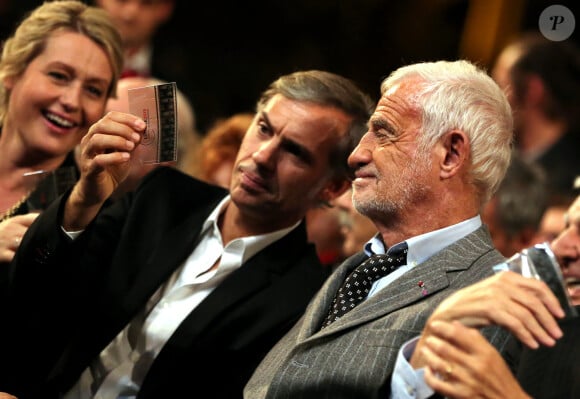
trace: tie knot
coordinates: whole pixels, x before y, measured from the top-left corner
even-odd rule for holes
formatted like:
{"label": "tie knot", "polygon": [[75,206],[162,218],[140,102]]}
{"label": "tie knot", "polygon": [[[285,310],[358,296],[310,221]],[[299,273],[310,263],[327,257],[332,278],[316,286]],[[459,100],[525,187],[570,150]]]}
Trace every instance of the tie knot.
{"label": "tie knot", "polygon": [[401,266],[407,263],[407,252],[409,252],[409,248],[406,242],[402,242],[389,248],[386,254],[377,254],[371,255],[370,260],[372,259],[375,262],[381,260],[390,264],[394,266]]}
{"label": "tie knot", "polygon": [[406,261],[408,249],[406,242],[402,242],[388,249],[386,254],[375,254],[370,257],[355,269],[347,279],[353,278],[358,279],[357,275],[362,273],[367,275],[366,279],[369,281],[374,281],[385,276],[400,266],[406,264]]}
{"label": "tie knot", "polygon": [[401,265],[406,264],[406,260],[408,251],[408,246],[406,242],[402,242],[398,244],[389,248],[386,254],[382,255],[375,255],[383,258],[392,259],[389,261],[398,264],[396,265]]}
{"label": "tie knot", "polygon": [[406,263],[406,257],[408,250],[408,245],[404,242],[389,249],[386,254],[376,254],[371,256],[354,269],[347,277],[337,292],[330,310],[321,328],[324,328],[345,314],[366,298],[374,282],[392,272],[402,265]]}

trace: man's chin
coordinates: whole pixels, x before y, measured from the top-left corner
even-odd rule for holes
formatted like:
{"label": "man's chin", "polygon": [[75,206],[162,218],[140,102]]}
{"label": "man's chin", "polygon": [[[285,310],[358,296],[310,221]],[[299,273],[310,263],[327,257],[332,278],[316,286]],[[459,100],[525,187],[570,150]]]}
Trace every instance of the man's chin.
{"label": "man's chin", "polygon": [[262,207],[266,208],[269,203],[264,193],[258,193],[251,190],[244,189],[243,187],[238,186],[235,188],[233,188],[230,194],[232,201],[241,207],[257,208]]}
{"label": "man's chin", "polygon": [[376,201],[366,198],[360,194],[358,197],[353,196],[353,205],[356,211],[362,215],[368,217],[373,214],[376,210],[377,206],[376,205]]}

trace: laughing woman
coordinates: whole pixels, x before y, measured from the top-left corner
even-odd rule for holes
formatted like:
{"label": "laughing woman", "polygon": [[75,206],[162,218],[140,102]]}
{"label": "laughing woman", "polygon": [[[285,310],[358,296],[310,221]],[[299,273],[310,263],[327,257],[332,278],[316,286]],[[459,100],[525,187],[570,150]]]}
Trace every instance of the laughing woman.
{"label": "laughing woman", "polygon": [[122,67],[122,49],[119,35],[103,10],[75,1],[47,1],[31,12],[4,43],[0,60],[0,284],[4,276],[6,263],[11,261],[23,235],[38,213],[31,213],[29,198],[34,192],[24,175],[39,171],[49,172],[73,167],[75,175],[73,150],[87,132],[89,127],[103,115],[107,99],[115,95],[116,84]]}

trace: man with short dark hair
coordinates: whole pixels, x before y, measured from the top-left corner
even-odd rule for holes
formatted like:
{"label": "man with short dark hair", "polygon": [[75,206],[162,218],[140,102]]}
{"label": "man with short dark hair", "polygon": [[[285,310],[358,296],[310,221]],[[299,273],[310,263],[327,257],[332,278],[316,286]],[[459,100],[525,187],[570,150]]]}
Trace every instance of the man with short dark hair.
{"label": "man with short dark hair", "polygon": [[[258,101],[256,116],[245,135],[236,160],[229,191],[198,181],[172,168],[159,167],[144,178],[137,190],[107,206],[103,205],[126,175],[146,123],[127,113],[111,112],[91,127],[81,144],[81,179],[66,196],[43,213],[26,236],[11,268],[12,280],[7,305],[13,314],[7,318],[0,365],[0,388],[19,397],[94,397],[157,398],[201,395],[206,398],[241,398],[243,385],[266,352],[293,325],[330,272],[319,264],[314,245],[308,243],[304,219],[307,210],[336,198],[349,187],[351,172],[345,161],[363,133],[373,104],[350,80],[324,71],[303,71],[286,75],[273,82]],[[25,353],[34,353],[35,362],[30,362]]]}

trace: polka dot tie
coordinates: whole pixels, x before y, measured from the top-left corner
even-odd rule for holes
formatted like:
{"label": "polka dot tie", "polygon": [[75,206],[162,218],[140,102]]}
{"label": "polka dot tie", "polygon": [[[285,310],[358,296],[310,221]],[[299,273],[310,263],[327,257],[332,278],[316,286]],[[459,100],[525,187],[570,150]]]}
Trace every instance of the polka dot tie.
{"label": "polka dot tie", "polygon": [[407,244],[404,242],[390,249],[387,254],[373,255],[352,271],[345,280],[343,284],[338,290],[328,314],[321,327],[324,328],[340,318],[355,307],[366,298],[374,282],[395,270],[400,266],[406,264],[406,257],[408,249]]}

